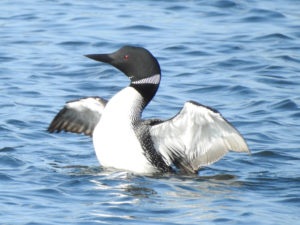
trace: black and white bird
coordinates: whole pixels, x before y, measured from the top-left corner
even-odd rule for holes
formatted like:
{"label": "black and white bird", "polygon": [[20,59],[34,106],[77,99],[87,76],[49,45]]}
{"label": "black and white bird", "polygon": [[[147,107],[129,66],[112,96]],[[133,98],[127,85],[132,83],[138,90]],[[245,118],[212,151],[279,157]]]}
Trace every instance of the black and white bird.
{"label": "black and white bird", "polygon": [[152,119],[146,120],[141,119],[141,115],[144,109],[154,96],[160,84],[161,72],[157,59],[147,50],[141,47],[125,46],[110,54],[92,54],[86,56],[94,60],[108,63],[123,72],[130,80],[130,84],[116,94],[108,101],[99,97],[88,97],[73,101],[67,102],[63,109],[58,113],[51,123],[48,129],[49,132],[64,132],[83,133],[92,137],[97,158],[102,166],[109,167],[141,173],[148,173],[181,171],[187,173],[196,173],[200,167],[206,166],[219,160],[230,150],[238,152],[250,152],[245,141],[239,132],[215,110],[193,101],[186,102],[180,112],[169,120]]}

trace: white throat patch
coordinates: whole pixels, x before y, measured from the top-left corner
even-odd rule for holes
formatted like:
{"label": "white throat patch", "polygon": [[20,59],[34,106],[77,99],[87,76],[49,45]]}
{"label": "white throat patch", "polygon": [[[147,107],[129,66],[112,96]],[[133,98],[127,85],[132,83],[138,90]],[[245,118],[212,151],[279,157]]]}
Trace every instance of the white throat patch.
{"label": "white throat patch", "polygon": [[133,81],[132,84],[159,84],[160,80],[160,74],[157,74],[153,75],[153,76],[142,79],[141,80]]}

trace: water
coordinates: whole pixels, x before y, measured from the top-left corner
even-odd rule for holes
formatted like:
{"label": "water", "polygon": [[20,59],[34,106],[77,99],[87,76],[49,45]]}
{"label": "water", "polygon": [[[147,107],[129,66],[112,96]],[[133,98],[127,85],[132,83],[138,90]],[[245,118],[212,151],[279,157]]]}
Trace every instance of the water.
{"label": "water", "polygon": [[[0,224],[199,224],[300,224],[300,147],[300,12],[300,2],[292,0],[260,1],[121,1],[70,1],[51,1],[41,0],[17,1],[2,0],[0,20],[0,116]],[[47,126],[66,101],[86,96],[100,96],[108,99],[119,90],[128,84],[127,78],[110,66],[91,61],[82,55],[115,51],[124,44],[139,45],[147,48],[159,59],[164,77],[157,95],[144,113],[144,117],[168,118],[176,114],[187,100],[194,100],[217,109],[238,128],[248,142],[253,155],[230,153],[218,162],[200,170],[198,176],[165,175],[161,176],[144,176],[103,168],[98,164],[90,138],[73,134],[50,134],[46,132]]]}

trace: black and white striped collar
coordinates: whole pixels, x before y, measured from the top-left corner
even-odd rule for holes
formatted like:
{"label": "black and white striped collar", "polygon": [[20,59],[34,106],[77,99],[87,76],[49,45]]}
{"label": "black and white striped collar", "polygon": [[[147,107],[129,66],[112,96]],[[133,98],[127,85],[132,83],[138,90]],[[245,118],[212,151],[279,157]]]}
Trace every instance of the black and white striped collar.
{"label": "black and white striped collar", "polygon": [[156,74],[154,75],[149,77],[134,81],[131,81],[131,82],[130,86],[132,87],[140,93],[143,97],[143,106],[141,107],[145,107],[151,100],[154,96],[158,88],[160,83],[160,79],[161,75],[160,74]]}
{"label": "black and white striped collar", "polygon": [[156,74],[150,77],[145,78],[135,81],[133,81],[130,83],[136,85],[141,84],[151,84],[156,85],[160,83],[160,74]]}

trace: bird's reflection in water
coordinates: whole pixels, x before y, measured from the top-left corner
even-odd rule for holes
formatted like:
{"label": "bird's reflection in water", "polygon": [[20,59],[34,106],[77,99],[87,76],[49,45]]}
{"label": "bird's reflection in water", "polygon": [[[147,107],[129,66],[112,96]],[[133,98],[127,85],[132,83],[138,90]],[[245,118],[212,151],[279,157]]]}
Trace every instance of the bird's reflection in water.
{"label": "bird's reflection in water", "polygon": [[[115,221],[121,223],[134,220],[149,218],[156,221],[167,221],[167,217],[174,216],[181,220],[188,216],[201,219],[216,219],[219,211],[232,210],[239,201],[240,195],[240,190],[244,184],[235,175],[227,174],[222,174],[202,176],[196,175],[168,174],[144,175],[139,175],[117,170],[104,168],[97,169],[83,168],[79,175],[85,177],[91,183],[89,194],[94,195],[94,200],[91,204],[90,216],[94,218],[93,220],[110,222]],[[206,170],[203,174],[216,172]]]}
{"label": "bird's reflection in water", "polygon": [[166,174],[160,175],[138,175],[122,171],[117,171],[110,169],[106,169],[97,174],[102,177],[89,180],[96,185],[95,189],[103,190],[118,191],[118,194],[126,195],[138,198],[148,198],[154,195],[168,196],[189,197],[206,197],[210,195],[221,194],[228,194],[243,185],[243,183],[237,180],[236,175],[226,174],[220,174],[208,176],[188,175]]}

